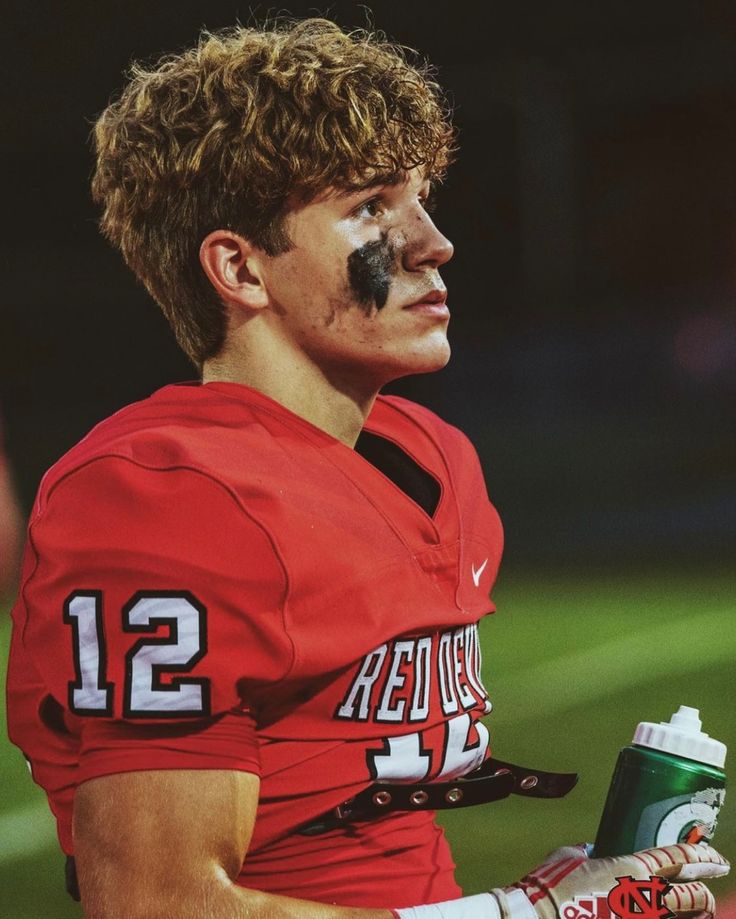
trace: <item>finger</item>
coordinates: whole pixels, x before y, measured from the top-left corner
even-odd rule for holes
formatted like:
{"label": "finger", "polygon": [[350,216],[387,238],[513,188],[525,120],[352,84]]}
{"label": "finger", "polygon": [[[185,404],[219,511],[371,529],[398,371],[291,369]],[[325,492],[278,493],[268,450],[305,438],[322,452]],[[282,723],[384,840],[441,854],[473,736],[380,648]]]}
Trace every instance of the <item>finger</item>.
{"label": "finger", "polygon": [[671,879],[677,881],[688,881],[697,880],[705,878],[716,878],[724,876],[728,874],[730,869],[728,864],[720,864],[709,862],[693,864],[690,863],[683,865],[678,873]]}
{"label": "finger", "polygon": [[664,902],[668,908],[678,915],[686,913],[691,914],[703,912],[711,914],[715,914],[716,903],[712,893],[705,885],[699,882],[675,883],[665,895]]}
{"label": "finger", "polygon": [[718,877],[728,873],[729,863],[714,849],[708,845],[683,843],[662,847],[652,848],[635,853],[635,857],[646,866],[650,873],[671,879],[689,880],[704,877]]}
{"label": "finger", "polygon": [[718,851],[708,844],[703,843],[693,844],[683,843],[666,847],[662,847],[663,851],[675,850],[680,852],[686,862],[694,864],[699,863],[709,863],[729,867],[729,863]]}

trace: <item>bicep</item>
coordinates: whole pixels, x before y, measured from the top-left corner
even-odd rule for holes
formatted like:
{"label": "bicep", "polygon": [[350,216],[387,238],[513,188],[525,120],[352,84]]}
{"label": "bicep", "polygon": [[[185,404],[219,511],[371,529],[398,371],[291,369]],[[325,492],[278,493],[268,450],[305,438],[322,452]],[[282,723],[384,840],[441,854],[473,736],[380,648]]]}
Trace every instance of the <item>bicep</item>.
{"label": "bicep", "polygon": [[[146,913],[146,903],[155,903],[159,911],[170,896],[172,904],[186,892],[196,900],[212,882],[227,883],[237,878],[250,841],[259,795],[259,778],[252,773],[230,770],[152,770],[111,775],[85,781],[76,791],[74,807],[74,846],[82,899],[87,917]],[[132,910],[131,898],[141,898]]]}

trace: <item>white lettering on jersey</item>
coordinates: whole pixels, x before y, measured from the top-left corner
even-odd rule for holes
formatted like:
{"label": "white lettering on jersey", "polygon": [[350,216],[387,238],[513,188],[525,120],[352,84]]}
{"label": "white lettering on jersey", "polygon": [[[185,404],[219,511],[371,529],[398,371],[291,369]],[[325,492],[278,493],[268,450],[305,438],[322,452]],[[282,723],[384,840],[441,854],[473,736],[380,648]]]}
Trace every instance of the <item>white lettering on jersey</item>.
{"label": "white lettering on jersey", "polygon": [[381,697],[381,702],[376,714],[376,720],[384,722],[402,722],[406,703],[405,699],[398,699],[394,707],[390,706],[395,692],[403,688],[406,682],[406,674],[398,673],[404,656],[409,664],[414,660],[414,640],[404,641],[396,641],[393,646],[393,654],[388,676]]}
{"label": "white lettering on jersey", "polygon": [[486,694],[481,679],[481,651],[477,627],[468,624],[465,629],[465,652],[466,670],[468,678],[473,688],[481,697]]}
{"label": "white lettering on jersey", "polygon": [[452,632],[444,632],[440,639],[438,664],[439,668],[439,680],[443,713],[449,715],[458,712],[459,706],[455,692],[454,681],[452,677],[452,666],[450,656],[452,637]]}
{"label": "white lettering on jersey", "polygon": [[417,640],[415,678],[415,686],[409,718],[410,723],[425,721],[428,717],[431,682],[431,660],[432,640],[429,636]]}
{"label": "white lettering on jersey", "polygon": [[428,776],[431,766],[431,755],[422,749],[420,732],[388,738],[384,741],[384,749],[378,752],[369,751],[368,755],[371,772],[375,781],[384,782],[396,781],[407,782],[419,782]]}
{"label": "white lettering on jersey", "polygon": [[400,639],[381,646],[364,657],[335,715],[337,719],[393,724],[416,724],[429,720],[432,695],[437,699],[443,716],[448,717],[483,706],[488,711],[490,707],[480,676],[480,653],[476,623],[430,636]]}
{"label": "white lettering on jersey", "polygon": [[[388,649],[388,645],[384,644],[365,656],[359,672],[354,681],[347,697],[337,711],[337,718],[364,721],[368,719],[371,702],[371,693],[374,685],[380,674]],[[358,709],[356,714],[356,702],[358,702]]]}
{"label": "white lettering on jersey", "polygon": [[[467,663],[467,652],[465,646],[465,641],[464,628],[458,628],[453,635],[453,661],[454,671],[453,676],[459,700],[464,710],[472,709],[477,702],[476,698],[471,694],[466,682],[463,681],[463,675],[467,673],[468,668]],[[462,658],[460,652],[461,647],[463,650]]]}
{"label": "white lettering on jersey", "polygon": [[[424,747],[423,732],[419,731],[414,733],[384,738],[381,749],[366,751],[368,767],[375,781],[409,783],[422,781],[428,778],[432,769],[432,752]],[[445,727],[445,737],[440,756],[441,764],[439,772],[432,777],[431,781],[451,781],[472,772],[482,764],[486,755],[489,739],[488,729],[479,721],[474,721],[469,712],[447,720]]]}
{"label": "white lettering on jersey", "polygon": [[466,713],[450,720],[446,723],[447,737],[442,768],[438,778],[444,780],[449,781],[473,771],[483,763],[489,742],[489,732],[485,725],[479,721],[472,722],[470,714]]}

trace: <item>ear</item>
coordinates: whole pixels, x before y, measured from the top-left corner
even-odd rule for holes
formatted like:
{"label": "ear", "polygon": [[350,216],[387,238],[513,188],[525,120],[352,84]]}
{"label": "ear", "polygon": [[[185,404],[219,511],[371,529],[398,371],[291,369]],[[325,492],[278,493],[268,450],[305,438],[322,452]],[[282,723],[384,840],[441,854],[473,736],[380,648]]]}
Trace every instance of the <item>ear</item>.
{"label": "ear", "polygon": [[225,303],[232,303],[251,309],[262,309],[268,305],[268,296],[263,281],[260,256],[260,250],[238,234],[227,230],[216,230],[206,236],[201,244],[199,254],[201,265],[210,282]]}

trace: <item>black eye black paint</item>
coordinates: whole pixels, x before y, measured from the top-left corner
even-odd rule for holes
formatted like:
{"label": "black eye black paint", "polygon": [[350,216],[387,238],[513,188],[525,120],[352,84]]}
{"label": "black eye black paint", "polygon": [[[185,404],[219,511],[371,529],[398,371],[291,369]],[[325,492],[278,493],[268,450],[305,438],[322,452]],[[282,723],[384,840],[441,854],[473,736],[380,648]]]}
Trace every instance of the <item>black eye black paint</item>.
{"label": "black eye black paint", "polygon": [[368,243],[352,252],[347,260],[348,276],[350,287],[357,301],[369,310],[374,302],[378,309],[383,308],[387,302],[395,256],[394,250],[388,241],[387,234],[383,233],[379,240]]}

